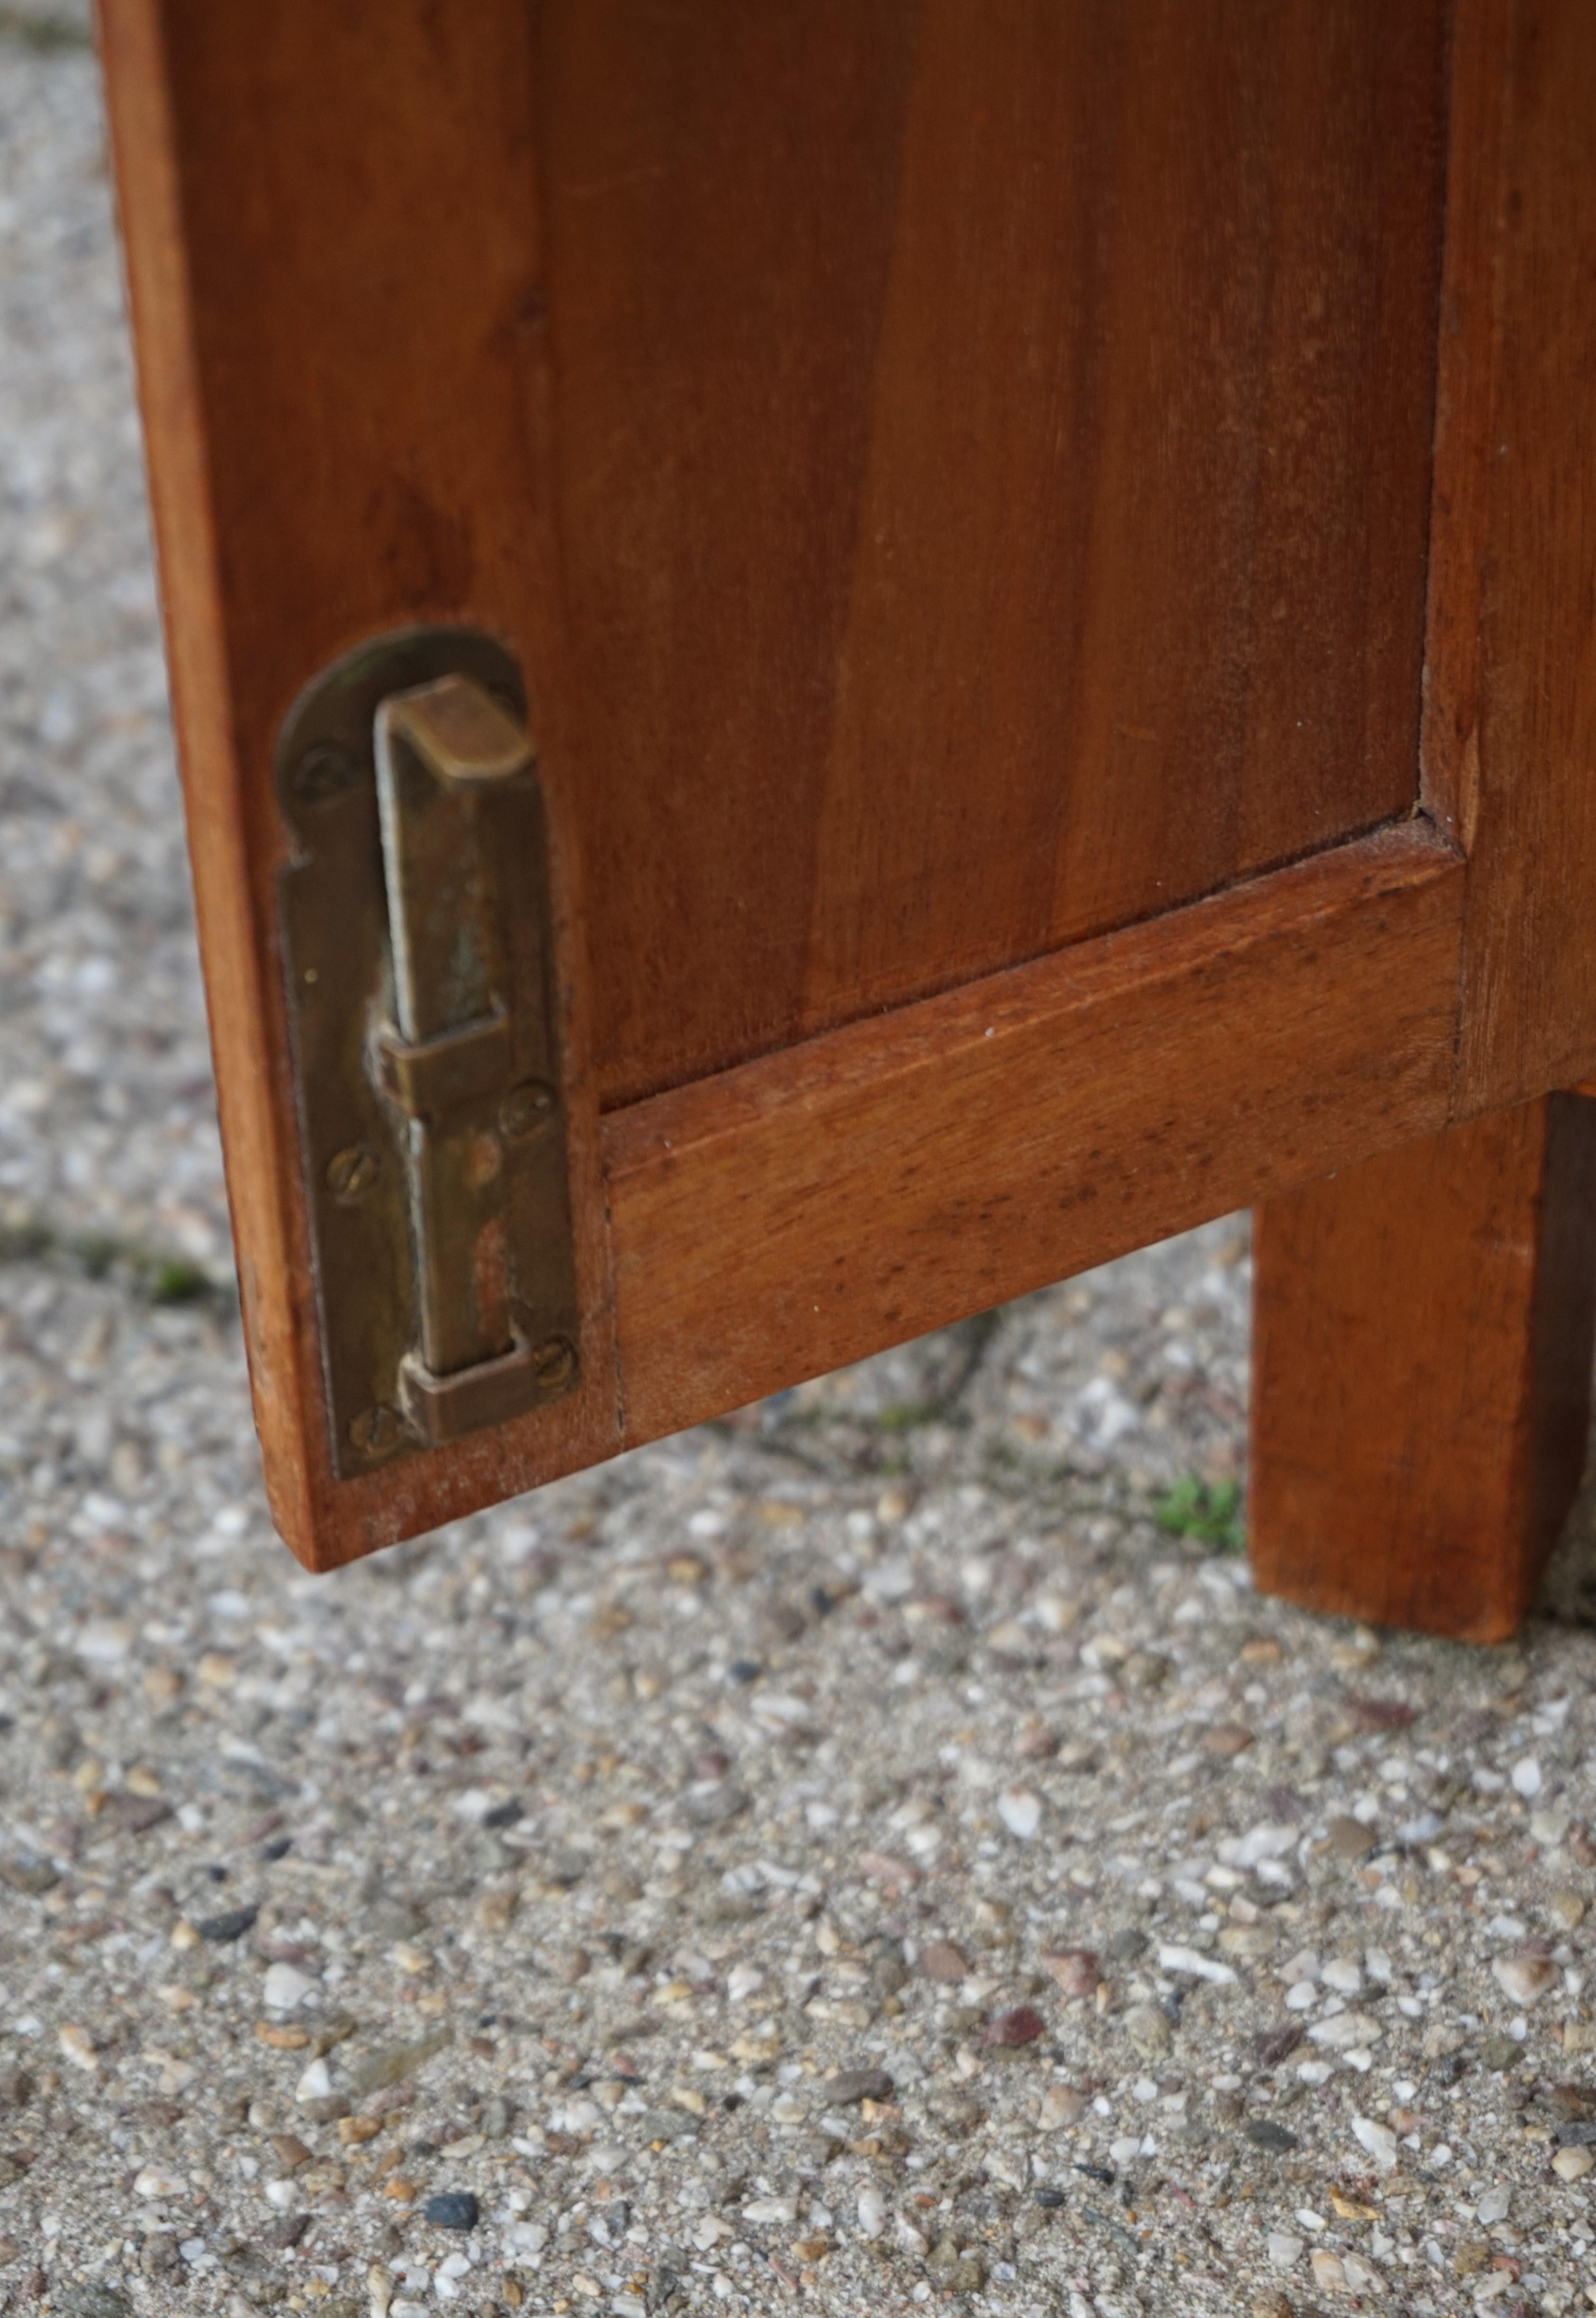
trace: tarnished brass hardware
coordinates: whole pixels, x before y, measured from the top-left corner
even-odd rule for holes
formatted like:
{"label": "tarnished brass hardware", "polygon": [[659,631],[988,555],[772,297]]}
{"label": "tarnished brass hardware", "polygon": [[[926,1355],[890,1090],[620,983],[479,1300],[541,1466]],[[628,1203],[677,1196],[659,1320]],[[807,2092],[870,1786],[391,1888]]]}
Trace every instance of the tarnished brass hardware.
{"label": "tarnished brass hardware", "polygon": [[511,1045],[508,1022],[498,1017],[416,1044],[384,1036],[376,1051],[383,1091],[413,1119],[426,1119],[503,1087],[511,1065]]}
{"label": "tarnished brass hardware", "polygon": [[578,1336],[542,813],[519,670],[501,645],[473,630],[422,628],[376,641],[336,663],[309,687],[286,719],[277,754],[278,793],[298,848],[280,883],[280,906],[334,1462],[347,1476],[506,1421],[560,1396],[578,1381]]}
{"label": "tarnished brass hardware", "polygon": [[327,1171],[327,1186],[341,1205],[354,1205],[363,1199],[375,1184],[381,1171],[381,1162],[377,1155],[363,1146],[356,1146],[336,1155]]}

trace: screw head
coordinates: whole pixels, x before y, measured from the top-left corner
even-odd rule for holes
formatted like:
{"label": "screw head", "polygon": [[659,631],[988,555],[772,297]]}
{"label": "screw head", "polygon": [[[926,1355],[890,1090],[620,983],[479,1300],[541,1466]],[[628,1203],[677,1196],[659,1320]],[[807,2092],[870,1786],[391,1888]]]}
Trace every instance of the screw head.
{"label": "screw head", "polygon": [[540,1080],[529,1080],[509,1090],[501,1101],[498,1122],[502,1132],[507,1138],[519,1139],[533,1134],[547,1124],[557,1110],[558,1097],[553,1087]]}
{"label": "screw head", "polygon": [[300,804],[314,804],[326,802],[345,792],[358,777],[358,768],[352,752],[340,742],[324,741],[312,744],[295,763],[288,782],[291,795]]}
{"label": "screw head", "polygon": [[368,1146],[362,1145],[350,1146],[337,1153],[328,1163],[326,1172],[326,1183],[337,1202],[345,1207],[358,1205],[375,1185],[381,1172],[380,1156]]}
{"label": "screw head", "polygon": [[564,1337],[551,1337],[535,1347],[532,1355],[533,1373],[540,1387],[548,1391],[562,1389],[574,1380],[577,1371],[578,1361],[575,1347]]}
{"label": "screw head", "polygon": [[398,1410],[388,1403],[379,1403],[355,1416],[347,1429],[351,1444],[363,1454],[374,1457],[386,1454],[398,1446],[403,1432],[402,1420]]}

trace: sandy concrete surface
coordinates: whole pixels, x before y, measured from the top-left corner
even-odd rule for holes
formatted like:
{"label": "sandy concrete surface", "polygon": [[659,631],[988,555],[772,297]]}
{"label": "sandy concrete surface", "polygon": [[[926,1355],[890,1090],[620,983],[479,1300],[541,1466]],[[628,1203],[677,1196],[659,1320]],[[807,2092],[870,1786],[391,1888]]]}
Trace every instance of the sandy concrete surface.
{"label": "sandy concrete surface", "polygon": [[1236,1218],[325,1580],[302,1576],[270,1533],[247,1413],[93,57],[80,25],[0,9],[0,2307],[70,2313],[662,2312],[955,2309],[1010,2318],[1570,2312],[1595,2303],[1596,2040],[1585,1953],[1596,1857],[1589,1509],[1521,1645],[1490,1653],[1313,1620],[1252,1594],[1236,1523],[1247,1378],[1248,1236]]}

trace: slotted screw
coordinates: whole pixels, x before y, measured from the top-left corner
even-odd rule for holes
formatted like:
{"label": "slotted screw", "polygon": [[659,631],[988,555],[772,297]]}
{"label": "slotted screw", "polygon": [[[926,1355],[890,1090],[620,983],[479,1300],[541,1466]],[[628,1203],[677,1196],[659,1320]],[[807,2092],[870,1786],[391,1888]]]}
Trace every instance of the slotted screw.
{"label": "slotted screw", "polygon": [[354,1206],[362,1201],[377,1181],[381,1170],[379,1155],[365,1146],[353,1146],[338,1152],[329,1163],[326,1172],[327,1187],[340,1205]]}
{"label": "slotted screw", "polygon": [[561,1337],[551,1337],[535,1347],[533,1353],[533,1369],[538,1383],[546,1392],[563,1388],[573,1380],[577,1369],[577,1354],[572,1343]]}
{"label": "slotted screw", "polygon": [[363,1454],[372,1457],[387,1453],[398,1445],[403,1428],[399,1412],[390,1404],[379,1403],[357,1415],[349,1425],[349,1438],[354,1447]]}
{"label": "slotted screw", "polygon": [[556,1109],[558,1098],[553,1088],[542,1081],[530,1080],[512,1088],[504,1097],[500,1106],[499,1123],[501,1130],[507,1138],[518,1139],[532,1134],[547,1122]]}

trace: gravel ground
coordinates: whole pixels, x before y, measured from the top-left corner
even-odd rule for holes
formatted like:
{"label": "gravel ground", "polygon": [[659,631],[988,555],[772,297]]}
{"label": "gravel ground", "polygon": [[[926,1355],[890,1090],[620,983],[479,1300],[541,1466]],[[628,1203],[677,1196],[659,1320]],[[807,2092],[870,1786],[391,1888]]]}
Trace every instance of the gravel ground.
{"label": "gravel ground", "polygon": [[273,1540],[261,1495],[235,1313],[92,57],[0,9],[0,2306],[76,2313],[527,2311],[899,2310],[930,2303],[1015,2318],[1566,2312],[1595,2303],[1596,2039],[1583,1960],[1596,1851],[1588,1506],[1522,1645],[1491,1653],[1314,1621],[1253,1595],[1235,1536],[1247,1367],[1245,1222],[1232,1220],[335,1577],[309,1579]]}

